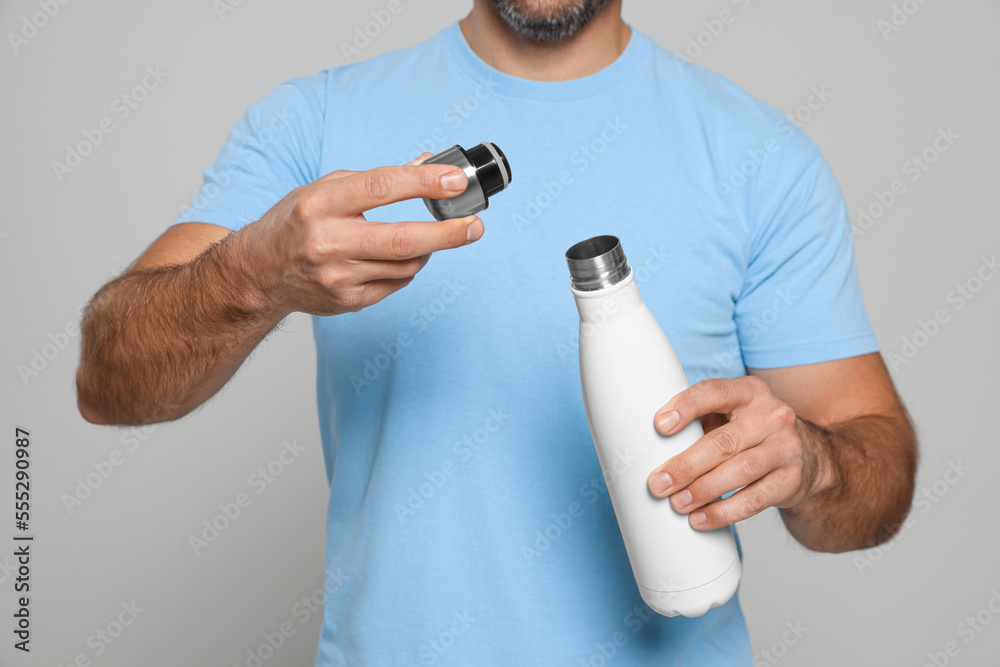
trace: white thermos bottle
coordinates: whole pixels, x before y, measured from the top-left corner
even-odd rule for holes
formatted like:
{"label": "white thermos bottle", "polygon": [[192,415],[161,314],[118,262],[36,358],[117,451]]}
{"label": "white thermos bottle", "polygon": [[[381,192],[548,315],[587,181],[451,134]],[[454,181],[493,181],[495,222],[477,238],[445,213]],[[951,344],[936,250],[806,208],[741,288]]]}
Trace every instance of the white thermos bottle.
{"label": "white thermos bottle", "polygon": [[656,498],[647,489],[647,478],[654,468],[692,444],[704,434],[699,419],[675,435],[663,436],[654,428],[654,415],[658,408],[688,385],[682,366],[661,328],[642,301],[618,237],[598,236],[573,245],[566,254],[572,281],[571,289],[580,315],[579,354],[584,403],[594,443],[636,582],[644,601],[660,615],[696,617],[732,599],[743,573],[732,530],[728,527],[700,532],[690,526],[687,515],[675,511],[667,498]]}

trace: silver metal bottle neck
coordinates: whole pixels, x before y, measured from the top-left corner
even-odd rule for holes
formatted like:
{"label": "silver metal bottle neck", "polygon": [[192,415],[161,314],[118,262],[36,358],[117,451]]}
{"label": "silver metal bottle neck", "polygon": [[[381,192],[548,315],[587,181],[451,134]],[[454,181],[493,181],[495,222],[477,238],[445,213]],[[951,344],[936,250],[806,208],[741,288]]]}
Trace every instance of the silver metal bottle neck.
{"label": "silver metal bottle neck", "polygon": [[574,245],[565,253],[573,287],[580,291],[593,291],[610,287],[624,280],[631,273],[618,236],[603,235],[589,238]]}

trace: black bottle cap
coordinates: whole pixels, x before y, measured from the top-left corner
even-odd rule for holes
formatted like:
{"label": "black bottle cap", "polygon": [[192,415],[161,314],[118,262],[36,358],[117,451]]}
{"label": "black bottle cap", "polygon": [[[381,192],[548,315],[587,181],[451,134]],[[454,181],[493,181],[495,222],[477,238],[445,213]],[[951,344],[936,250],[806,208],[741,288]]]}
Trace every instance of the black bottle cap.
{"label": "black bottle cap", "polygon": [[465,150],[466,156],[476,169],[481,186],[486,197],[490,197],[506,188],[511,181],[511,173],[509,164],[505,155],[495,144],[485,142]]}

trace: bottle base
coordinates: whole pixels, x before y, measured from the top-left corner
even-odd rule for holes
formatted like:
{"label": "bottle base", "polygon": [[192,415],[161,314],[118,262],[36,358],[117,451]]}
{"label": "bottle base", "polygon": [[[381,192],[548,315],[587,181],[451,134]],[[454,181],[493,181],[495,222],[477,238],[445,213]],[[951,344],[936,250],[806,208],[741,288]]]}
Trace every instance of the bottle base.
{"label": "bottle base", "polygon": [[720,576],[705,584],[690,589],[678,591],[658,591],[638,586],[643,599],[652,610],[664,616],[671,617],[680,615],[691,618],[700,617],[711,609],[726,604],[735,594],[742,575],[741,560],[737,557],[731,566]]}

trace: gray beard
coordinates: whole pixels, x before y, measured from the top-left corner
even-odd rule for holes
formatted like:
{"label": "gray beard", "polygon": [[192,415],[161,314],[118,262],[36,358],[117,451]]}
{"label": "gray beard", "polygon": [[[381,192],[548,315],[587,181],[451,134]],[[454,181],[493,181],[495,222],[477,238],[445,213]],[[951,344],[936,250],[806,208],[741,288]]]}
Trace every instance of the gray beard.
{"label": "gray beard", "polygon": [[525,13],[519,5],[518,0],[488,0],[506,22],[519,34],[538,41],[556,41],[573,35],[589,22],[597,12],[604,8],[610,0],[579,0],[561,9],[551,16],[541,17]]}

